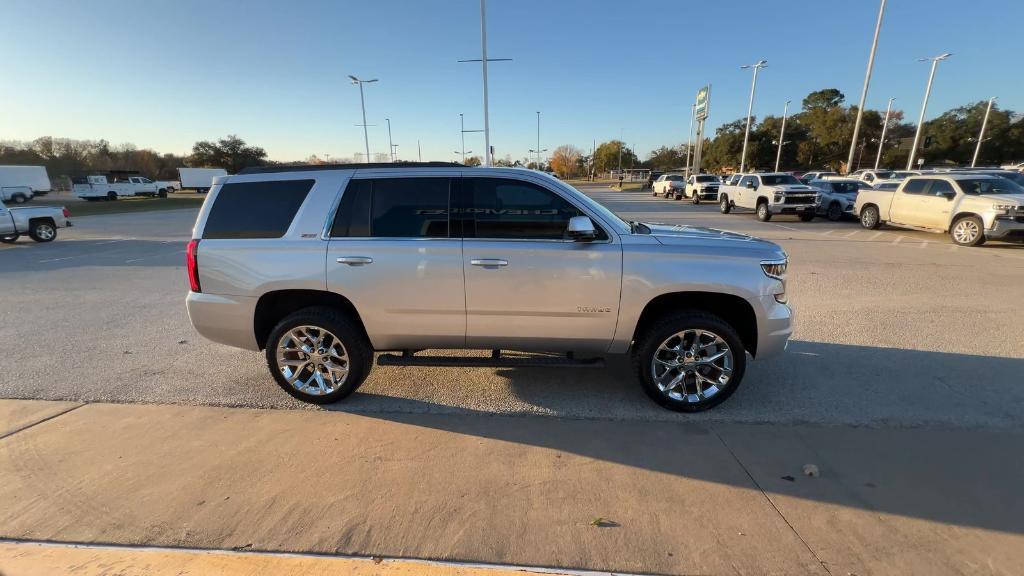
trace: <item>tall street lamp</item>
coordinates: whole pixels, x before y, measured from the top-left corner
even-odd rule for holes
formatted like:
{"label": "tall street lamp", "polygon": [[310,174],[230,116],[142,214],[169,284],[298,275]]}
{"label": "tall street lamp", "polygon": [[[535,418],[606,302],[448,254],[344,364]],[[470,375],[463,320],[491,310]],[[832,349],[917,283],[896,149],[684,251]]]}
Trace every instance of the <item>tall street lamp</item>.
{"label": "tall street lamp", "polygon": [[370,161],[366,116],[365,107],[365,102],[363,88],[363,84],[377,82],[379,79],[361,80],[353,75],[348,75],[352,83],[359,86],[363,121],[362,126],[364,130],[365,157],[368,164]]}
{"label": "tall street lamp", "polygon": [[480,0],[481,44],[481,59],[475,59],[459,60],[459,62],[481,62],[482,66],[483,100],[484,125],[485,143],[484,166],[490,166],[492,161],[491,156],[491,149],[489,135],[489,109],[488,86],[488,62],[499,61],[509,61],[512,59],[506,58],[489,59],[487,56],[487,45],[485,7],[486,0]]}
{"label": "tall street lamp", "polygon": [[778,143],[777,155],[774,172],[779,172],[782,148],[785,143],[784,138],[787,116],[788,118],[788,107],[791,101],[786,101],[784,108],[784,113]]}
{"label": "tall street lamp", "polygon": [[460,113],[460,129],[462,154],[462,163],[465,164],[465,157],[467,153],[472,153],[472,151],[465,151],[465,133],[471,133],[482,132],[482,130],[466,130],[464,127],[464,114]]}
{"label": "tall street lamp", "polygon": [[395,158],[394,149],[396,145],[392,143],[392,139],[390,119],[386,118],[387,127],[388,131],[389,145],[389,153],[392,163],[395,163]]}
{"label": "tall street lamp", "polygon": [[930,73],[915,135],[908,159],[906,170],[912,170],[918,146],[923,129],[923,124],[935,74],[938,63],[950,57],[952,53],[944,53],[936,57],[919,59],[920,62],[932,61]]}
{"label": "tall street lamp", "polygon": [[537,165],[539,171],[541,162],[541,153],[547,151],[547,149],[541,150],[540,143],[540,111],[536,111],[537,119],[537,144],[535,150],[531,150],[531,152],[536,152],[537,156]]}
{"label": "tall street lamp", "polygon": [[980,151],[982,143],[984,140],[984,134],[986,129],[989,116],[993,103],[998,97],[993,97],[989,99],[983,121],[972,160],[971,167],[974,168],[976,164]]}
{"label": "tall street lamp", "polygon": [[892,104],[895,99],[896,98],[890,97],[888,101],[885,117],[884,118],[882,131],[879,140],[879,146],[874,167],[875,171],[879,169],[880,163],[885,142],[886,133],[888,128]]}
{"label": "tall street lamp", "polygon": [[872,72],[879,35],[886,5],[886,0],[881,0],[872,46],[870,53],[862,91],[857,112],[849,153],[847,165],[847,174],[851,171],[858,136]]}
{"label": "tall street lamp", "polygon": [[748,112],[741,156],[740,173],[744,172],[745,166],[745,159],[748,143],[752,114],[752,107],[756,89],[756,82],[759,69],[766,67],[768,62],[763,59],[752,65],[744,65],[739,68],[744,69],[753,69],[753,76],[748,108]]}

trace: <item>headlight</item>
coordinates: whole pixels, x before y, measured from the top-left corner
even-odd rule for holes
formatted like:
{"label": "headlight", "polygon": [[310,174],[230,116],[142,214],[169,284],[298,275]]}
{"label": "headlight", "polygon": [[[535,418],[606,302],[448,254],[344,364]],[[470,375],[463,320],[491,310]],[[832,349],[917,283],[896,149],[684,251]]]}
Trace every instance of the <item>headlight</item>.
{"label": "headlight", "polygon": [[787,259],[775,260],[767,260],[759,262],[765,275],[773,279],[784,280],[788,264],[788,257]]}
{"label": "headlight", "polygon": [[778,203],[782,202],[784,197],[783,193],[779,192],[774,193],[774,203]]}
{"label": "headlight", "polygon": [[822,200],[822,195],[820,194],[816,194],[815,197],[815,202],[816,204],[820,204]]}
{"label": "headlight", "polygon": [[993,211],[1000,215],[1008,215],[1013,210],[1018,207],[1014,205],[1000,204],[995,204],[991,206]]}

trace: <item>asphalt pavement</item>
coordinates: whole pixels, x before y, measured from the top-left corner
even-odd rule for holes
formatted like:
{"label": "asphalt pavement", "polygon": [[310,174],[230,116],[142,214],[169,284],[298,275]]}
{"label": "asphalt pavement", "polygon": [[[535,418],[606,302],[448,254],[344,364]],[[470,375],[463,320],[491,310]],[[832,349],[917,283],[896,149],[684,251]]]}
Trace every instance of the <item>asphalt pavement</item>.
{"label": "asphalt pavement", "polygon": [[[607,371],[575,370],[375,367],[362,389],[344,402],[325,409],[357,413],[528,414],[584,418],[679,422],[798,423],[907,427],[1019,428],[1024,420],[1024,333],[1020,329],[1024,316],[1024,247],[992,243],[980,248],[959,248],[942,235],[889,229],[866,231],[855,222],[800,221],[794,217],[779,217],[763,224],[750,213],[719,214],[717,207],[655,198],[645,191],[618,192],[602,186],[584,190],[627,219],[708,226],[753,234],[780,243],[790,254],[789,298],[795,310],[795,332],[788,352],[776,359],[750,362],[743,385],[727,403],[699,415],[678,415],[655,406],[642,394],[625,360],[613,358]],[[126,403],[138,402],[322,410],[291,399],[270,379],[262,355],[208,343],[192,330],[185,311],[184,249],[197,211],[175,210],[78,218],[50,245],[24,240],[0,247],[0,340],[8,344],[8,353],[0,357],[0,397]]]}

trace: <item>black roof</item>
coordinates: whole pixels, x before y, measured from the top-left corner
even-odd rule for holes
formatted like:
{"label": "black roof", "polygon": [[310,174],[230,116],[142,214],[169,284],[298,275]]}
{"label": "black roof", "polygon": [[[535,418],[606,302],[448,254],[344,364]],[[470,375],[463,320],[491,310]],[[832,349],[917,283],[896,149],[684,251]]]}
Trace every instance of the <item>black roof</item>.
{"label": "black roof", "polygon": [[296,172],[353,169],[398,168],[450,167],[466,167],[462,164],[449,162],[397,162],[393,163],[358,163],[336,164],[294,165],[275,165],[243,168],[238,174],[263,174],[287,172]]}

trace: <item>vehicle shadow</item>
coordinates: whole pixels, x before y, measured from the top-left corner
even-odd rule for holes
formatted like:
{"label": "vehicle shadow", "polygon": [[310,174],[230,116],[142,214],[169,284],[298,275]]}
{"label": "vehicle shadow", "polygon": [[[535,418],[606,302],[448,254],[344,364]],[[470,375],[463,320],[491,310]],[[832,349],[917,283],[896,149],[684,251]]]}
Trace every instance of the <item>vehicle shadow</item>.
{"label": "vehicle shadow", "polygon": [[[326,408],[393,422],[537,447],[685,478],[728,484],[749,489],[756,487],[770,493],[877,513],[1024,534],[1024,500],[1015,495],[1024,481],[1022,409],[1024,405],[1024,359],[990,357],[795,341],[779,360],[751,363],[746,382],[729,401],[709,412],[681,415],[658,408],[639,391],[628,363],[616,360],[605,370],[506,369],[498,371],[518,400],[531,405],[539,404],[556,418],[524,414],[502,415],[474,409],[456,410],[424,400],[358,393],[342,403]],[[751,476],[738,475],[718,458],[705,458],[708,449],[724,451]],[[812,480],[801,476],[801,467],[809,462],[821,466],[822,478]],[[590,402],[588,410],[564,409],[576,402]]]}

